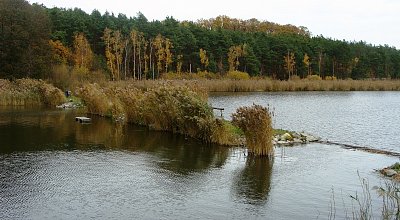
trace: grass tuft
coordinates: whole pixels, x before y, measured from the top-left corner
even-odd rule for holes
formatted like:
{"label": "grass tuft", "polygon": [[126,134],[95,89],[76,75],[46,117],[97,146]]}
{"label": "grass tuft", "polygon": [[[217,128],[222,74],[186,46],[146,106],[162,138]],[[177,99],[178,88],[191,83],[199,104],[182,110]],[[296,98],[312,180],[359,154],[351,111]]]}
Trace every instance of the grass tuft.
{"label": "grass tuft", "polygon": [[272,143],[273,132],[271,115],[268,108],[253,104],[253,106],[249,107],[242,107],[238,108],[236,112],[232,116],[232,123],[240,128],[244,132],[249,153],[255,156],[259,156],[272,158],[274,154],[274,149]]}

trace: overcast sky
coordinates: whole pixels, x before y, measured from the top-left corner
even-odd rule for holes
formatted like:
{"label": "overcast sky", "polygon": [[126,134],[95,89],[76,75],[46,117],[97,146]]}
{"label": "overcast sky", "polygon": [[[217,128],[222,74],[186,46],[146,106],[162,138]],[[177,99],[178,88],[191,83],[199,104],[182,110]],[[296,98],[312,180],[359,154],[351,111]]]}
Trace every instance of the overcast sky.
{"label": "overcast sky", "polygon": [[290,24],[307,27],[313,35],[321,35],[341,40],[353,41],[354,40],[358,41],[362,40],[375,45],[382,45],[387,44],[400,50],[400,0],[336,0],[332,1],[324,0],[246,0],[239,1],[233,0],[202,0],[198,1],[180,0],[69,0],[28,0],[32,3],[36,2],[49,7],[57,6],[55,7],[71,8],[78,7],[89,13],[96,9],[103,13],[107,11],[117,14],[122,13],[128,16],[136,16],[137,12],[141,12],[146,16],[148,20],[162,20],[167,16],[172,16],[178,20],[190,20],[195,21],[202,18],[211,18],[220,15],[226,15],[230,17],[244,19],[256,18],[259,20],[265,20],[282,24]]}

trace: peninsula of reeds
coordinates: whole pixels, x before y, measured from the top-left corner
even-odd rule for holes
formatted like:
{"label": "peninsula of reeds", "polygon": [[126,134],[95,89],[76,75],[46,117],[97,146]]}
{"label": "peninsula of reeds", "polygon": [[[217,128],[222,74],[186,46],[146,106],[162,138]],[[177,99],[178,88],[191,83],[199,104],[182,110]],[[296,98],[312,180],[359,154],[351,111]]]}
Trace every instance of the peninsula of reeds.
{"label": "peninsula of reeds", "polygon": [[185,135],[198,139],[207,143],[215,143],[223,145],[232,145],[239,144],[238,139],[238,135],[231,131],[233,130],[232,125],[222,120],[215,118],[212,109],[207,102],[207,92],[196,91],[185,86],[176,86],[161,83],[151,88],[139,89],[128,83],[108,83],[101,86],[98,84],[88,84],[84,85],[77,91],[77,95],[81,98],[87,107],[88,112],[94,114],[111,117],[117,120],[146,126],[154,130],[168,131]]}

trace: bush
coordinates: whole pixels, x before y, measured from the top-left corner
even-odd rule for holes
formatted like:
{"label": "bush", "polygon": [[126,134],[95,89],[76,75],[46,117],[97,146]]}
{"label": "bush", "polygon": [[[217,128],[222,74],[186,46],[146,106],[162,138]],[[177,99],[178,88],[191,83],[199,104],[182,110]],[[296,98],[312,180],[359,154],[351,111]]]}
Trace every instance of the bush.
{"label": "bush", "polygon": [[322,78],[320,76],[316,75],[310,75],[306,77],[308,78],[306,79],[313,81],[318,80],[322,80]]}
{"label": "bush", "polygon": [[230,79],[239,80],[250,79],[250,77],[248,73],[237,71],[231,71],[227,73],[226,78]]}
{"label": "bush", "polygon": [[325,80],[336,80],[338,79],[334,76],[327,76],[326,75]]}
{"label": "bush", "polygon": [[273,157],[274,153],[274,149],[272,143],[273,132],[271,115],[268,108],[263,107],[259,105],[254,105],[250,107],[242,107],[238,108],[236,112],[232,116],[233,118],[232,123],[242,129],[245,135],[246,139],[246,143],[250,154],[257,156]]}
{"label": "bush", "polygon": [[297,81],[301,79],[298,75],[291,75],[290,78],[290,80]]}
{"label": "bush", "polygon": [[218,78],[216,74],[211,72],[205,71],[201,71],[196,74],[197,78],[204,79],[216,79]]}

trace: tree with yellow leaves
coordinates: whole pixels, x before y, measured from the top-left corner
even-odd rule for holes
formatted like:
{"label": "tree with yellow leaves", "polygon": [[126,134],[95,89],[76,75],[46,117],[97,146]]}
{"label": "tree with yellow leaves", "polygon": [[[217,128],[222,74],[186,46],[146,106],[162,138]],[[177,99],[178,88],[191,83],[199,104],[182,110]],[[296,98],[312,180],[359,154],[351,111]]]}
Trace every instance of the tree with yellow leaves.
{"label": "tree with yellow leaves", "polygon": [[88,70],[92,67],[93,57],[93,53],[90,47],[90,45],[83,33],[82,33],[75,34],[73,47],[74,45],[74,53],[73,55],[75,63],[75,66]]}
{"label": "tree with yellow leaves", "polygon": [[112,41],[112,45],[115,56],[116,66],[115,71],[116,69],[116,79],[119,80],[120,80],[121,76],[122,63],[124,47],[124,41],[123,39],[120,31],[115,31],[113,32]]}
{"label": "tree with yellow leaves", "polygon": [[284,58],[285,62],[284,67],[288,74],[288,78],[290,81],[291,75],[293,75],[295,67],[295,56],[293,52],[289,52],[289,49],[286,56],[284,56]]}
{"label": "tree with yellow leaves", "polygon": [[[127,48],[127,42],[123,37],[120,31],[114,31],[110,29],[106,28],[105,29],[103,34],[103,38],[105,45],[105,53],[107,61],[108,66],[111,72],[111,76],[113,81],[115,80],[119,80],[121,79],[121,75],[123,64],[123,56],[124,52]],[[126,68],[125,71],[126,73]]]}
{"label": "tree with yellow leaves", "polygon": [[157,65],[157,70],[159,75],[162,70],[162,65],[165,58],[165,50],[163,45],[164,43],[164,39],[160,34],[155,37],[153,44],[154,42],[154,47],[156,51],[155,53],[156,55]]}
{"label": "tree with yellow leaves", "polygon": [[67,47],[64,46],[59,40],[53,41],[54,40],[49,40],[49,44],[53,52],[52,51],[54,61],[58,64],[66,64],[72,60],[72,54],[71,50]]}
{"label": "tree with yellow leaves", "polygon": [[311,63],[310,58],[306,52],[304,55],[303,62],[307,69],[307,74],[308,76],[311,75],[311,69],[310,67]]}
{"label": "tree with yellow leaves", "polygon": [[201,48],[200,49],[199,53],[200,59],[200,61],[203,66],[205,71],[206,71],[209,64],[209,59],[207,55],[207,51]]}
{"label": "tree with yellow leaves", "polygon": [[112,30],[105,28],[103,35],[103,39],[105,44],[105,54],[107,62],[107,65],[109,69],[111,72],[111,77],[114,82],[115,79],[115,66],[114,68],[115,57],[113,53],[112,52],[112,41],[111,36]]}
{"label": "tree with yellow leaves", "polygon": [[239,58],[244,56],[246,55],[245,51],[246,47],[246,44],[241,44],[243,45],[238,45],[230,47],[228,53],[228,59],[229,67],[229,71],[236,71],[240,65]]}
{"label": "tree with yellow leaves", "polygon": [[173,57],[171,50],[169,49],[173,48],[172,42],[167,38],[165,40],[165,70],[166,74],[168,72],[168,68],[170,64],[171,64],[173,60],[172,59],[172,55]]}
{"label": "tree with yellow leaves", "polygon": [[171,51],[171,48],[173,48],[173,44],[172,43],[168,38],[165,38],[160,34],[156,36],[156,37],[152,42],[152,44],[151,51],[154,47],[155,60],[156,58],[157,64],[157,70],[159,75],[163,70],[164,69],[166,74],[167,71],[168,73],[168,68],[171,64],[173,62],[172,57],[173,59],[173,55]]}

